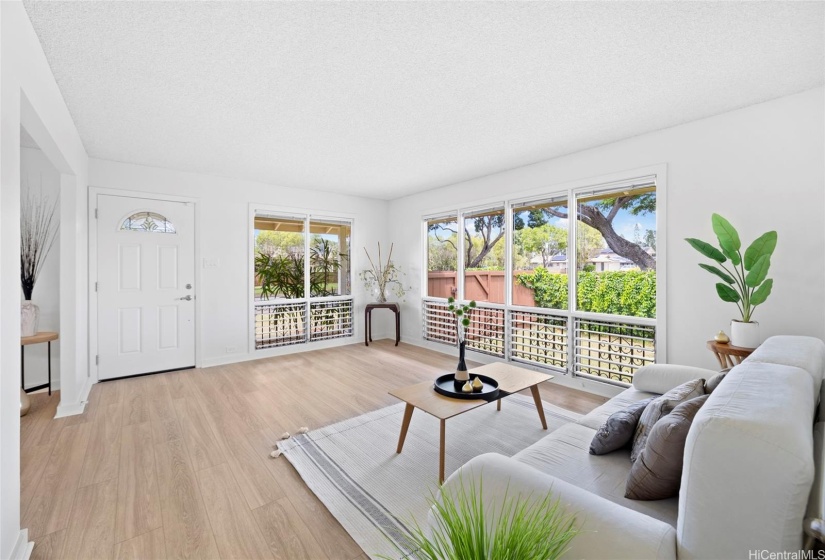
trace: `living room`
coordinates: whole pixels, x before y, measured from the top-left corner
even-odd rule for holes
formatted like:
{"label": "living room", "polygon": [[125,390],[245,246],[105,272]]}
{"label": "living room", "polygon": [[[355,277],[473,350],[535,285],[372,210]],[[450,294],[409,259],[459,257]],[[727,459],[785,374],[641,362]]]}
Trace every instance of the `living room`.
{"label": "living room", "polygon": [[[650,376],[681,367],[672,378],[706,380],[724,367],[720,359],[801,369],[821,383],[820,349],[809,338],[825,340],[825,6],[820,2],[688,3],[124,3],[4,2],[0,5],[0,558],[178,557],[175,556],[356,558],[400,555],[398,533],[423,525],[443,478],[449,490],[462,472],[471,480],[477,455],[522,456],[649,394],[666,394],[677,386]],[[625,498],[624,480],[633,463],[605,466],[605,481],[621,478],[621,489],[583,482],[599,457],[567,458],[566,466],[547,467],[550,495],[568,500],[576,519],[569,554],[600,558],[599,530],[614,544],[612,557],[735,557],[743,549],[691,547],[686,514],[687,498],[646,501],[637,507]],[[21,291],[21,232],[26,232],[26,203],[53,209],[52,244],[33,292]],[[456,397],[446,412],[426,408],[441,374],[460,375],[460,351],[473,377],[490,377],[503,396],[498,407]],[[324,450],[394,521],[376,521],[301,455],[323,438]],[[735,355],[751,310],[742,306],[763,285],[756,339]],[[173,287],[148,296],[159,311],[144,320],[130,294],[157,280]],[[773,542],[752,549],[788,550],[816,531],[800,522]],[[39,305],[39,328],[21,324],[20,306]],[[552,493],[577,478],[592,496]],[[747,252],[754,240],[767,240],[759,267]],[[606,513],[617,509],[628,528],[624,537]],[[657,549],[631,546],[646,539],[670,543]],[[798,397],[777,389],[774,404]],[[161,342],[152,354],[142,341],[157,337]],[[774,344],[800,357],[789,364]],[[156,269],[139,260],[157,251]],[[684,241],[702,239],[723,253]],[[424,393],[413,395],[403,388],[424,384]],[[684,467],[682,484],[700,470]]]}

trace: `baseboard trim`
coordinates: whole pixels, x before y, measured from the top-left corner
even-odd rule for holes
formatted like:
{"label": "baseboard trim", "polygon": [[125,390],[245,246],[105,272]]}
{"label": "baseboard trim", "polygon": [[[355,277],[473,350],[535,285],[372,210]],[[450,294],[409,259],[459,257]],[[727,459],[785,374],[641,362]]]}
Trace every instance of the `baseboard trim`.
{"label": "baseboard trim", "polygon": [[34,542],[29,542],[28,537],[28,529],[21,529],[11,555],[11,560],[29,560],[34,546]]}
{"label": "baseboard trim", "polygon": [[69,416],[78,415],[83,413],[88,400],[92,385],[94,384],[91,378],[88,378],[81,392],[80,400],[75,403],[64,403],[61,401],[56,410],[55,419]]}
{"label": "baseboard trim", "polygon": [[[363,343],[363,339],[356,335],[350,337],[345,337],[321,341],[312,342],[304,344],[298,344],[269,349],[265,349],[249,352],[244,354],[238,353],[209,358],[204,358],[200,367],[205,368],[270,358],[286,355],[330,348],[345,346],[359,343]],[[379,337],[376,336],[373,338],[378,341]]]}

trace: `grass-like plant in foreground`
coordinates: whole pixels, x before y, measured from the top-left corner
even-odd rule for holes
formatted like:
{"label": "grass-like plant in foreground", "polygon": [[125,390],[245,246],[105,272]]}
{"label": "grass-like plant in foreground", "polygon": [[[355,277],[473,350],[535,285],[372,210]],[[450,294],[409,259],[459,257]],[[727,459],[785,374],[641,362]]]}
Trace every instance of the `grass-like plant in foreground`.
{"label": "grass-like plant in foreground", "polygon": [[407,544],[413,552],[409,557],[430,560],[550,560],[558,558],[568,550],[568,545],[578,532],[575,526],[575,515],[564,513],[558,499],[554,499],[550,491],[541,499],[534,499],[530,497],[512,496],[506,490],[503,500],[493,511],[485,509],[482,484],[478,481],[467,486],[463,480],[451,488],[443,487],[440,497],[429,499],[434,508],[435,527],[422,528],[416,523]]}

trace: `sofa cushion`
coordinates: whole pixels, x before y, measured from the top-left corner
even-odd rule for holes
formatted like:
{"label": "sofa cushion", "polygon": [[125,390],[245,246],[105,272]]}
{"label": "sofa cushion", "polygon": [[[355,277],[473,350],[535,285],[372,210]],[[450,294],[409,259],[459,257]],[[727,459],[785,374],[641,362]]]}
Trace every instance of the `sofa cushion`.
{"label": "sofa cushion", "polygon": [[643,412],[635,432],[630,457],[634,463],[644,446],[648,436],[653,427],[658,420],[669,413],[681,403],[704,394],[704,379],[694,379],[678,386],[652,401]]}
{"label": "sofa cushion", "polygon": [[704,387],[705,393],[708,394],[712,393],[725,377],[732,368],[725,368],[717,374],[710,378],[706,380]]}
{"label": "sofa cushion", "polygon": [[676,499],[653,501],[634,501],[624,497],[626,481],[631,464],[628,457],[628,450],[624,449],[605,455],[599,456],[590,455],[588,451],[595,430],[576,423],[568,423],[512,457],[542,472],[549,474],[620,505],[624,506],[675,526],[678,505]]}
{"label": "sofa cushion", "polygon": [[821,340],[813,337],[791,336],[773,336],[761,344],[744,362],[763,363],[792,366],[803,369],[811,375],[815,385],[815,393],[819,393],[825,371],[825,343]]}
{"label": "sofa cushion", "polygon": [[589,452],[594,455],[602,455],[625,447],[632,441],[636,427],[645,408],[654,398],[653,397],[636,402],[610,415],[602,426],[598,429],[591,442]]}
{"label": "sofa cushion", "polygon": [[696,379],[707,379],[715,374],[715,371],[701,368],[671,364],[651,364],[640,368],[633,375],[633,387],[640,391],[648,392],[656,394],[663,394],[684,383]]}
{"label": "sofa cushion", "polygon": [[654,425],[638,458],[632,465],[627,483],[625,496],[630,499],[639,500],[657,500],[678,496],[682,472],[685,442],[694,417],[710,395],[704,395],[684,402],[675,407],[671,413],[661,419]]}

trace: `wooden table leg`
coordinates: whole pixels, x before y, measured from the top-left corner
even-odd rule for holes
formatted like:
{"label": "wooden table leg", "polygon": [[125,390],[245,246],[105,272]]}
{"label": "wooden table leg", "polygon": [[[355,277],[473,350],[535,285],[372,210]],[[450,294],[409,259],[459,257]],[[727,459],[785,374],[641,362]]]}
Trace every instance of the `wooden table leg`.
{"label": "wooden table leg", "polygon": [[52,391],[51,386],[51,341],[48,341],[47,346],[48,344],[48,393],[50,396]]}
{"label": "wooden table leg", "polygon": [[497,411],[500,411],[501,409],[502,399],[498,399],[497,402]]}
{"label": "wooden table leg", "polygon": [[547,425],[543,408],[539,390],[538,385],[533,385],[530,389],[540,418],[543,429],[547,431]]}
{"label": "wooden table leg", "polygon": [[400,341],[400,311],[396,310],[395,314],[396,338],[395,346],[399,346],[398,345]]}
{"label": "wooden table leg", "polygon": [[369,323],[370,315],[370,311],[369,309],[365,309],[365,313],[364,317],[365,321],[365,346],[369,346],[369,332],[370,328]]}
{"label": "wooden table leg", "polygon": [[397,453],[401,453],[402,451],[405,440],[411,419],[415,407],[407,402],[404,414],[397,448]]}
{"label": "wooden table leg", "polygon": [[446,420],[441,418],[440,423],[440,440],[439,463],[439,485],[443,484],[444,479],[445,467],[445,447],[446,425]]}

